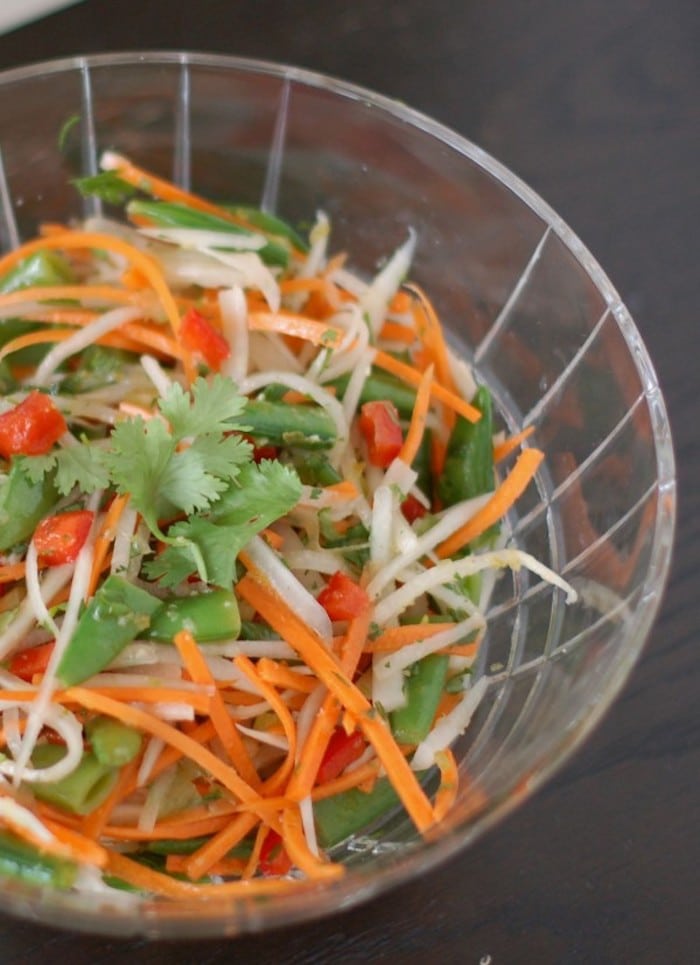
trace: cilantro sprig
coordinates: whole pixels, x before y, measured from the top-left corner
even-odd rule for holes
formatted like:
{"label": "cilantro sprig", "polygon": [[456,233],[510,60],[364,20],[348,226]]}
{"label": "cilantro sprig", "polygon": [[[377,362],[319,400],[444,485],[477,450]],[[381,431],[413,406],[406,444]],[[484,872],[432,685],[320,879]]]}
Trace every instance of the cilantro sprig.
{"label": "cilantro sprig", "polygon": [[167,545],[163,553],[145,566],[147,576],[167,586],[175,586],[196,569],[202,580],[229,587],[235,577],[235,558],[251,537],[290,510],[301,497],[301,482],[294,471],[273,460],[256,465],[252,460],[252,446],[238,433],[243,432],[246,401],[229,378],[217,374],[210,382],[199,377],[188,392],[175,382],[158,404],[158,413],[148,421],[139,416],[120,421],[107,439],[80,442],[39,457],[25,457],[25,470],[30,479],[37,480],[49,472],[55,472],[55,486],[61,495],[70,495],[76,488],[85,493],[110,488],[128,496],[154,536]]}

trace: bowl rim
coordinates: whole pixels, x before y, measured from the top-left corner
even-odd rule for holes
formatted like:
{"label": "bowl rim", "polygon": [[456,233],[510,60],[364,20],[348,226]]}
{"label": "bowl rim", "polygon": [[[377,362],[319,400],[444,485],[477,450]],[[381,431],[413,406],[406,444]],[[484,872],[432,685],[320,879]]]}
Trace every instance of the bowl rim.
{"label": "bowl rim", "polygon": [[490,804],[475,820],[462,823],[428,845],[420,844],[390,864],[374,869],[370,878],[352,870],[341,880],[321,887],[305,884],[269,904],[246,899],[225,899],[203,905],[202,900],[172,903],[142,902],[136,910],[125,903],[126,913],[101,909],[98,897],[87,908],[80,895],[13,886],[13,894],[0,894],[0,904],[12,913],[61,927],[96,933],[157,937],[223,937],[299,923],[352,907],[429,870],[465,848],[527,799],[565,763],[596,727],[624,685],[645,644],[662,599],[670,568],[676,518],[675,460],[667,412],[654,367],[636,325],[606,273],[567,223],[532,189],[512,171],[466,137],[404,103],[351,82],[292,65],[232,55],[180,50],[138,50],[79,55],[37,62],[0,72],[0,89],[19,82],[60,73],[141,64],[148,66],[207,67],[263,75],[329,92],[365,104],[432,137],[467,158],[506,187],[553,231],[596,285],[621,332],[641,380],[651,420],[658,473],[659,510],[654,528],[649,566],[628,632],[629,640],[599,701],[531,777],[524,792]]}

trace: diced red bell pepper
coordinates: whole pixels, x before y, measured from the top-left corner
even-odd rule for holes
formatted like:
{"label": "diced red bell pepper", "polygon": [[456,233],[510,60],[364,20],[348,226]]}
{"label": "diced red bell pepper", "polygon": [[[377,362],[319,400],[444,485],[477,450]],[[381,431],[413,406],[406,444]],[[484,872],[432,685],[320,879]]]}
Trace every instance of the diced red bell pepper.
{"label": "diced red bell pepper", "polygon": [[275,831],[270,829],[261,847],[259,865],[262,874],[279,876],[286,875],[291,868],[292,864],[283,845],[281,836]]}
{"label": "diced red bell pepper", "polygon": [[369,462],[373,465],[382,468],[387,468],[398,455],[403,445],[403,434],[399,421],[399,415],[393,403],[387,400],[366,402],[362,407],[360,413],[359,427],[366,442]]}
{"label": "diced red bell pepper", "polygon": [[180,336],[183,346],[187,349],[201,356],[212,371],[219,371],[224,360],[230,356],[230,347],[228,342],[222,334],[205,318],[195,308],[190,308],[181,320]]}
{"label": "diced red bell pepper", "polygon": [[34,390],[20,403],[12,409],[0,415],[0,454],[7,459],[15,455],[39,455],[47,453],[66,430],[67,426],[64,417],[49,396]]}
{"label": "diced red bell pepper", "polygon": [[362,613],[369,604],[369,598],[365,590],[342,572],[337,571],[318,595],[317,600],[326,611],[331,620],[350,620]]}
{"label": "diced red bell pepper", "polygon": [[40,521],[34,532],[33,541],[36,548],[39,565],[55,566],[75,561],[89,534],[95,514],[88,510],[76,510],[47,517]]}
{"label": "diced red bell pepper", "polygon": [[252,456],[254,462],[259,463],[264,460],[276,460],[279,455],[279,448],[270,444],[265,444],[267,445],[254,446]]}
{"label": "diced red bell pepper", "polygon": [[35,675],[45,672],[54,648],[54,640],[28,649],[15,654],[11,659],[8,668],[10,673],[27,682],[32,682]]}
{"label": "diced red bell pepper", "polygon": [[414,495],[409,493],[405,500],[401,503],[401,511],[405,518],[409,523],[413,523],[417,519],[421,518],[426,515],[427,511],[425,507]]}
{"label": "diced red bell pepper", "polygon": [[337,727],[331,737],[317,774],[317,783],[322,784],[335,779],[352,763],[358,759],[364,752],[367,746],[367,742],[361,731],[357,730],[348,735],[343,728]]}

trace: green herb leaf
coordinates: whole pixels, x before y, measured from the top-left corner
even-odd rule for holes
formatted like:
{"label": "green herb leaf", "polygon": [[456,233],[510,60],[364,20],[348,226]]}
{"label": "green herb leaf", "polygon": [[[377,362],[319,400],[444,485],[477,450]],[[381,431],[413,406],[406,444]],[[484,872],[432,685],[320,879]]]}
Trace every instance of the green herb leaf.
{"label": "green herb leaf", "polygon": [[159,407],[163,415],[169,422],[173,435],[180,441],[186,438],[228,432],[235,428],[242,429],[236,422],[245,409],[246,399],[239,394],[235,384],[232,380],[221,375],[216,375],[210,382],[200,377],[193,383],[190,396],[178,383],[173,385],[167,397],[159,402]]}

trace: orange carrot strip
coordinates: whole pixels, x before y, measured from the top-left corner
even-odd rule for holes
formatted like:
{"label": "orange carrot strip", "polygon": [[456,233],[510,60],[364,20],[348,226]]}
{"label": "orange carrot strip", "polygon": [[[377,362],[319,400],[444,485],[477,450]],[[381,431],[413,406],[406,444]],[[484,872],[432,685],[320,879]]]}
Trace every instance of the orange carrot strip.
{"label": "orange carrot strip", "polygon": [[367,640],[363,650],[368,653],[394,652],[409,644],[428,639],[437,634],[453,628],[456,624],[453,622],[445,622],[441,623],[423,623],[406,625],[387,629],[373,640]]}
{"label": "orange carrot strip", "polygon": [[284,543],[284,537],[271,529],[268,528],[262,531],[261,535],[270,546],[275,549],[280,549]]}
{"label": "orange carrot strip", "polygon": [[49,328],[49,329],[31,332],[13,338],[0,348],[0,360],[25,348],[35,345],[63,341],[75,334],[75,329],[59,329]]}
{"label": "orange carrot strip", "polygon": [[437,547],[437,555],[442,559],[449,557],[457,552],[503,517],[529,484],[544,458],[544,454],[539,450],[531,448],[523,451],[509,473],[485,505],[450,537]]}
{"label": "orange carrot strip", "polygon": [[322,800],[363,784],[377,776],[380,765],[379,760],[374,760],[346,772],[334,780],[318,785],[312,790],[311,795],[313,801]]}
{"label": "orange carrot strip", "polygon": [[324,492],[339,497],[350,500],[359,497],[359,492],[356,485],[351,480],[344,480],[324,487]]}
{"label": "orange carrot strip", "polygon": [[261,679],[277,687],[293,689],[305,693],[309,693],[317,687],[317,680],[313,676],[299,673],[274,660],[267,658],[262,658],[257,661],[256,666]]}
{"label": "orange carrot strip", "polygon": [[107,824],[114,809],[124,794],[125,789],[136,777],[140,764],[140,755],[122,768],[114,786],[105,800],[93,811],[84,818],[82,825],[82,831],[88,838],[95,839],[99,838]]}
{"label": "orange carrot strip", "polygon": [[212,686],[214,690],[210,705],[209,714],[219,737],[230,760],[237,771],[250,786],[257,789],[260,783],[259,776],[249,756],[240,733],[228,712],[221,696],[215,686],[214,679],[194,638],[189,631],[183,630],[175,635],[174,641],[187,672],[195,683]]}
{"label": "orange carrot strip", "polygon": [[371,704],[343,672],[338,661],[270,586],[263,575],[253,569],[238,583],[238,592],[300,655],[343,706],[356,716],[361,728],[382,762],[392,783],[418,830],[425,832],[432,822],[432,810],[429,802],[385,723],[376,716]]}
{"label": "orange carrot strip", "polygon": [[414,329],[409,326],[388,320],[384,322],[380,332],[380,338],[384,340],[403,343],[409,345],[413,343],[416,339],[416,333]]}
{"label": "orange carrot strip", "polygon": [[423,316],[425,324],[419,327],[419,333],[434,362],[437,380],[441,385],[454,394],[456,390],[449,362],[449,355],[444,336],[444,331],[431,302],[423,290],[414,283],[410,283],[405,286],[418,300]]}
{"label": "orange carrot strip", "polygon": [[[140,304],[144,301],[143,296],[116,287],[104,285],[63,285],[61,286],[33,286],[6,293],[0,293],[0,306],[6,306],[31,302],[48,302],[68,300],[77,301],[116,302],[120,304]],[[70,229],[64,229],[61,234],[70,233]]]}
{"label": "orange carrot strip", "polygon": [[72,687],[65,691],[66,700],[98,713],[103,713],[137,729],[157,737],[181,751],[183,755],[190,759],[242,801],[251,801],[257,799],[258,795],[246,782],[242,780],[235,770],[223,762],[210,751],[162,720],[137,708],[81,687]]}
{"label": "orange carrot strip", "polygon": [[436,753],[435,761],[440,771],[441,779],[434,801],[434,818],[436,823],[442,820],[452,807],[456,799],[459,783],[458,769],[454,755],[450,749]]}
{"label": "orange carrot strip", "polygon": [[248,315],[248,328],[253,331],[267,331],[276,332],[302,339],[316,345],[327,347],[334,347],[339,345],[344,333],[341,329],[321,321],[311,319],[306,316],[281,311],[276,313],[268,312],[253,312]]}
{"label": "orange carrot strip", "polygon": [[262,847],[269,832],[269,828],[265,825],[261,823],[258,828],[251,853],[242,873],[242,878],[247,879],[254,877],[258,869]]}
{"label": "orange carrot strip", "polygon": [[209,818],[179,824],[171,822],[163,822],[155,825],[153,829],[149,831],[142,830],[135,826],[107,825],[103,830],[104,837],[119,841],[147,841],[168,839],[183,840],[199,836],[216,834],[229,824],[231,819],[231,815],[215,815]]}
{"label": "orange carrot strip", "polygon": [[413,463],[421,444],[425,430],[431,398],[431,388],[433,380],[433,367],[431,364],[424,372],[419,385],[408,431],[398,457],[409,466]]}
{"label": "orange carrot strip", "polygon": [[153,326],[151,326],[134,321],[121,326],[121,332],[129,338],[167,357],[181,359],[185,358],[185,352],[181,345],[174,339],[170,338]]}
{"label": "orange carrot strip", "polygon": [[86,600],[94,595],[104,561],[108,551],[116,536],[117,526],[129,500],[129,495],[117,495],[111,503],[95,540],[93,555],[93,561],[89,584],[86,593]]}
{"label": "orange carrot strip", "polygon": [[114,875],[144,891],[173,898],[196,898],[201,900],[231,897],[243,898],[248,896],[271,895],[287,892],[299,887],[298,883],[289,879],[271,878],[260,878],[215,884],[200,884],[170,877],[166,874],[151,869],[117,852],[109,852],[107,867]]}
{"label": "orange carrot strip", "polygon": [[[418,389],[422,377],[421,372],[411,366],[399,361],[387,353],[377,350],[374,356],[374,364],[412,386]],[[437,382],[433,382],[431,389],[432,397],[471,422],[477,422],[482,414],[473,406]]]}
{"label": "orange carrot strip", "polygon": [[[209,873],[222,876],[231,876],[242,877],[246,868],[246,862],[241,859],[231,858],[227,859],[225,857],[210,867]],[[173,874],[185,872],[189,856],[172,854],[167,856],[166,861],[166,872]]]}
{"label": "orange carrot strip", "polygon": [[3,584],[16,581],[24,578],[25,572],[25,563],[23,562],[12,564],[7,564],[0,567],[0,584]]}
{"label": "orange carrot strip", "polygon": [[305,836],[300,814],[298,808],[289,808],[283,812],[282,821],[282,836],[285,849],[293,864],[305,873],[312,880],[332,880],[343,876],[345,869],[343,865],[322,860],[311,852]]}
{"label": "orange carrot strip", "polygon": [[269,704],[281,723],[288,743],[288,749],[284,760],[276,772],[265,780],[263,787],[266,794],[276,793],[285,783],[294,766],[296,750],[296,726],[289,709],[274,687],[265,682],[250,659],[244,655],[239,655],[234,658],[234,664],[256,688]]}
{"label": "orange carrot strip", "polygon": [[309,794],[316,780],[317,774],[340,714],[340,706],[336,697],[332,694],[326,694],[314,719],[303,747],[302,753],[289,783],[288,792],[289,797],[296,801],[300,801]]}
{"label": "orange carrot strip", "polygon": [[210,867],[223,858],[227,852],[240,843],[260,820],[254,813],[242,813],[230,821],[209,840],[190,856],[184,870],[189,878],[196,879],[202,877]]}
{"label": "orange carrot strip", "polygon": [[107,864],[107,850],[84,834],[45,817],[44,824],[54,835],[70,852],[74,860],[101,868]]}
{"label": "orange carrot strip", "polygon": [[52,308],[48,306],[44,309],[26,312],[22,312],[22,319],[47,324],[55,325],[60,324],[73,325],[82,327],[95,320],[99,315],[97,311],[79,308],[66,309]]}
{"label": "orange carrot strip", "polygon": [[508,438],[493,448],[493,457],[495,462],[501,461],[520,446],[521,443],[531,436],[535,429],[535,425],[530,425],[515,435]]}

